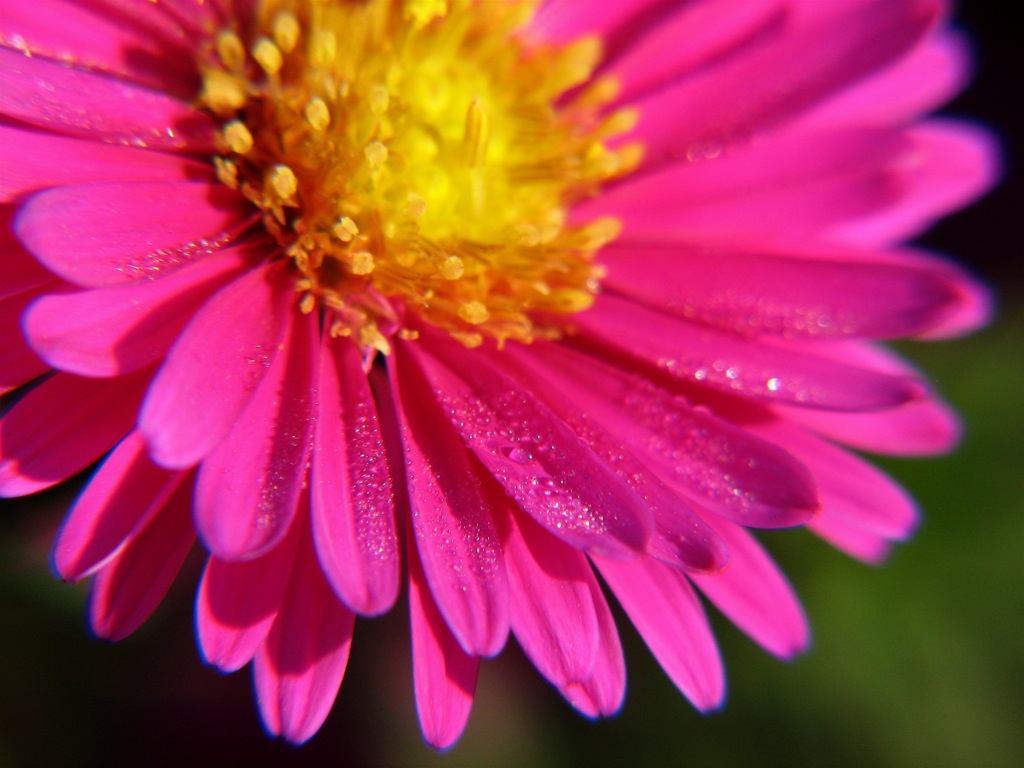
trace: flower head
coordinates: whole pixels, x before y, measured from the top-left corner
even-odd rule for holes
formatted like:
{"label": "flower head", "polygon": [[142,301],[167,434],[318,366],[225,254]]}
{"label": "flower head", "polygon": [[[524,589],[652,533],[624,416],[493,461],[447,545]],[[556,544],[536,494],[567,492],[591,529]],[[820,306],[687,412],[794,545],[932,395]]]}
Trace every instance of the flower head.
{"label": "flower head", "polygon": [[967,124],[921,117],[962,86],[967,57],[938,0],[794,0],[578,3],[573,0],[237,0],[4,4],[0,25],[0,146],[4,231],[0,303],[5,409],[0,421],[0,494],[40,491],[103,459],[65,520],[54,550],[55,569],[68,581],[94,576],[89,615],[97,635],[118,639],[135,630],[160,602],[197,538],[209,556],[197,593],[198,640],[205,660],[229,672],[251,663],[266,728],[299,743],[317,731],[339,692],[357,616],[382,614],[408,592],[417,707],[426,740],[442,748],[458,739],[469,713],[479,660],[499,653],[511,633],[543,676],[586,716],[611,715],[623,702],[625,663],[599,574],[679,689],[702,711],[721,704],[725,677],[698,591],[771,653],[788,658],[807,646],[807,624],[791,587],[748,529],[805,525],[850,554],[874,562],[915,527],[916,510],[901,488],[841,445],[887,453],[924,455],[952,447],[957,422],[918,374],[875,342],[962,334],[987,319],[986,294],[950,262],[898,244],[991,184],[996,156],[986,135]]}

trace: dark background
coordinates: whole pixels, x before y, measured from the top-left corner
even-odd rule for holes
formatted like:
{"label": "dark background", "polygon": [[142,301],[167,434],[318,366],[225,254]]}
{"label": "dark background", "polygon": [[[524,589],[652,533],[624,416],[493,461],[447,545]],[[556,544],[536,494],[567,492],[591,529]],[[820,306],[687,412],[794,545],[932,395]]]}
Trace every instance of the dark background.
{"label": "dark background", "polygon": [[612,721],[592,723],[576,715],[530,667],[512,643],[499,659],[483,664],[476,705],[466,733],[455,749],[442,757],[422,744],[414,715],[404,603],[383,619],[359,622],[350,668],[337,703],[322,731],[301,750],[268,740],[260,728],[247,671],[225,677],[202,665],[194,646],[188,573],[156,615],[136,635],[114,646],[91,638],[84,624],[86,587],[61,585],[48,572],[49,542],[75,489],[65,488],[28,500],[4,501],[0,530],[0,768],[43,765],[441,765],[454,766],[727,765],[1024,766],[1024,479],[1021,433],[1024,423],[1024,286],[1021,269],[1024,126],[1020,33],[991,2],[964,2],[957,17],[976,39],[977,82],[946,112],[972,116],[994,128],[1004,141],[1007,170],[1003,185],[979,204],[945,221],[922,240],[931,248],[955,254],[993,284],[1001,309],[994,326],[966,340],[901,348],[933,375],[936,386],[959,408],[970,428],[960,452],[938,460],[882,462],[919,499],[927,518],[916,539],[878,569],[855,563],[801,530],[764,536],[802,595],[816,634],[811,652],[789,665],[770,658],[724,621],[714,616],[731,683],[725,711],[707,717],[695,713],[665,678],[627,621],[620,620],[630,677],[625,711]]}

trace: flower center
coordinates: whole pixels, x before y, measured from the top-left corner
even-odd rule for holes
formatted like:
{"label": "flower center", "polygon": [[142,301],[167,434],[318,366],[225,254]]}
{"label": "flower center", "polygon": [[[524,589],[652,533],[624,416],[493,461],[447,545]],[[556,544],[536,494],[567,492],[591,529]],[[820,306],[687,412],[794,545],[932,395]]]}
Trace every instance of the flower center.
{"label": "flower center", "polygon": [[500,342],[558,336],[560,317],[591,305],[602,273],[592,257],[619,229],[615,219],[569,225],[567,211],[574,201],[595,194],[604,182],[635,169],[642,151],[636,144],[611,149],[607,142],[633,127],[635,114],[604,109],[615,94],[614,83],[599,79],[586,87],[600,55],[598,40],[587,38],[565,47],[534,43],[520,35],[537,2],[453,0],[266,0],[259,5],[251,29],[222,29],[202,55],[202,104],[222,120],[217,173],[222,182],[240,191],[262,211],[263,224],[293,264],[302,311],[326,310],[332,334],[353,336],[360,345],[388,352],[390,334],[415,335],[415,317],[444,329],[470,347],[490,336]]}

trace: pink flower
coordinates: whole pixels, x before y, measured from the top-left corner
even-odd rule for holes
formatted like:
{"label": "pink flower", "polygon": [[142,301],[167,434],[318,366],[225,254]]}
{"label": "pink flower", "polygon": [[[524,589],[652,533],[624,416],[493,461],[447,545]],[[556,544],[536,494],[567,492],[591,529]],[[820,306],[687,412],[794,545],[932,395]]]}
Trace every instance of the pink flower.
{"label": "pink flower", "polygon": [[160,602],[197,538],[210,555],[197,594],[198,641],[206,661],[229,672],[251,663],[266,729],[300,743],[319,729],[341,685],[357,616],[384,613],[407,587],[417,707],[426,741],[443,748],[457,740],[469,715],[479,660],[500,653],[510,631],[540,672],[585,716],[612,715],[624,699],[625,662],[598,573],[679,689],[702,711],[721,705],[725,678],[698,591],[770,653],[789,658],[807,646],[807,623],[791,587],[748,529],[805,525],[849,554],[874,563],[914,529],[916,509],[899,486],[841,445],[900,456],[944,452],[956,442],[957,421],[917,373],[876,342],[958,335],[986,321],[986,294],[952,263],[899,244],[992,184],[997,160],[989,137],[966,123],[921,117],[964,85],[966,49],[939,0],[644,0],[475,3],[470,0],[325,2],[2,0],[0,64],[3,245],[0,494],[13,497],[44,489],[103,459],[66,519],[53,552],[57,572],[68,581],[94,576],[89,616],[97,635],[117,639],[134,631]]}

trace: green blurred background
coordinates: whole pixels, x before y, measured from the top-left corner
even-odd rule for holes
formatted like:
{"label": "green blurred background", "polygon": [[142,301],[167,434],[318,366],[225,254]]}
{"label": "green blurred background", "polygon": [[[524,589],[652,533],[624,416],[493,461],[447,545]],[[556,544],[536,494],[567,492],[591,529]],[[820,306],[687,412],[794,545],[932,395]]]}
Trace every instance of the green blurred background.
{"label": "green blurred background", "polygon": [[[514,645],[483,667],[474,712],[462,741],[444,756],[423,746],[414,716],[404,603],[386,618],[359,622],[349,670],[338,701],[322,731],[301,750],[267,739],[259,726],[247,671],[224,677],[201,663],[192,636],[192,594],[183,582],[137,635],[115,646],[92,639],[84,625],[86,587],[59,584],[48,571],[48,547],[74,489],[61,489],[29,500],[3,501],[0,540],[0,768],[27,766],[242,765],[518,766],[679,765],[1024,766],[1024,360],[1024,282],[1020,265],[1022,239],[1017,233],[1024,190],[1018,165],[1024,126],[1017,88],[1022,79],[1017,35],[990,3],[966,4],[959,14],[979,42],[979,81],[949,112],[978,116],[1001,131],[1007,149],[1008,177],[996,194],[946,222],[924,239],[928,246],[958,255],[995,286],[1001,308],[996,324],[971,338],[938,345],[906,345],[902,350],[926,369],[969,426],[959,452],[936,460],[880,462],[915,494],[926,514],[920,533],[879,569],[847,559],[804,531],[776,532],[764,537],[802,595],[814,628],[813,648],[791,664],[774,661],[719,617],[714,616],[731,688],[725,710],[705,717],[693,711],[667,680],[626,620],[619,616],[630,676],[625,712],[610,721],[592,723],[576,715],[535,673]],[[194,559],[192,585],[201,564]]]}

